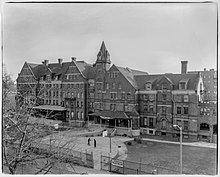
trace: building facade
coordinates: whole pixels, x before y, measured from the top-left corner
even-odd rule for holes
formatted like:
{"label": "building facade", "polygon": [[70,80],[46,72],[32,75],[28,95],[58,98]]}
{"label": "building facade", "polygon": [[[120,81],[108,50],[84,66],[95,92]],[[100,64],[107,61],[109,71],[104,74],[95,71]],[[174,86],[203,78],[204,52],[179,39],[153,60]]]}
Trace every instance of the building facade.
{"label": "building facade", "polygon": [[[183,129],[183,138],[201,139],[207,136],[207,139],[212,140],[214,136],[203,135],[203,123],[207,123],[201,114],[202,104],[205,97],[204,92],[205,85],[203,80],[205,76],[200,72],[187,72],[187,61],[182,61],[181,70],[181,74],[164,74],[152,75],[145,72],[113,65],[111,65],[110,55],[106,47],[103,41],[98,52],[96,60],[94,64],[88,64],[83,61],[78,61],[73,56],[69,62],[64,62],[59,58],[57,63],[49,63],[48,59],[39,64],[33,64],[25,62],[23,67],[17,78],[17,88],[19,95],[29,102],[33,102],[34,109],[45,113],[56,112],[57,117],[64,121],[67,121],[75,126],[89,126],[89,122],[95,124],[117,130],[117,134],[122,134],[133,135],[139,131],[144,134],[174,137],[179,136],[179,130],[174,129],[173,125],[180,125]],[[212,127],[216,126],[216,121],[208,124]],[[209,128],[213,135],[217,131]],[[214,78],[217,77],[213,75],[213,83],[215,83]],[[217,118],[212,116],[211,121]]]}
{"label": "building facade", "polygon": [[183,127],[183,138],[197,139],[198,130],[197,127],[197,122],[199,115],[198,109],[198,105],[202,100],[203,83],[202,80],[201,75],[197,73],[198,74],[174,74],[152,75],[142,76],[136,77],[139,85],[139,90],[136,92],[139,112],[141,119],[141,130],[142,134],[165,136],[174,137],[179,136],[179,130],[174,129],[173,125],[178,125]]}
{"label": "building facade", "polygon": [[198,140],[200,140],[210,142],[217,143],[217,134],[218,130],[217,119],[217,105],[218,104],[210,102],[212,103],[202,102],[204,103],[200,103],[199,106],[198,110],[200,115],[198,119]]}
{"label": "building facade", "polygon": [[204,101],[207,102],[215,102],[216,104],[217,100],[217,71],[216,71],[213,69],[207,70],[205,67],[203,71],[190,71],[187,73],[196,73],[200,72],[203,79],[204,85]]}

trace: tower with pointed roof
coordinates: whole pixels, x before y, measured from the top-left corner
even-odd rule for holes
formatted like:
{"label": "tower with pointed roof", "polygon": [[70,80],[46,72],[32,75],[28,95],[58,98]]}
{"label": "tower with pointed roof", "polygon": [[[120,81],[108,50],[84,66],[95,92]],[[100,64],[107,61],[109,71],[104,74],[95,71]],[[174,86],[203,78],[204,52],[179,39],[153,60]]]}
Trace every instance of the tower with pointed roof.
{"label": "tower with pointed roof", "polygon": [[101,45],[101,47],[97,55],[97,59],[95,64],[97,68],[97,69],[102,68],[105,70],[108,70],[110,67],[111,62],[110,59],[110,55],[105,45],[104,40]]}

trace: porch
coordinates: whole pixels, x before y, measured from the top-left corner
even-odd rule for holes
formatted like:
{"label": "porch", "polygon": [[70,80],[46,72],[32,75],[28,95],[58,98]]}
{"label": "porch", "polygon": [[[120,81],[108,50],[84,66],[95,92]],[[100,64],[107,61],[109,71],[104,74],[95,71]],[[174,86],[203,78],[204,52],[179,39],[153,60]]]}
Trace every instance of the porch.
{"label": "porch", "polygon": [[[131,136],[137,136],[140,134],[140,130],[137,129],[139,120],[138,122],[138,117],[129,117],[125,112],[119,111],[101,111],[97,112],[89,114],[89,122],[88,126],[95,126],[108,130],[108,132],[113,132],[114,129],[114,135]],[[137,125],[133,125],[136,124],[137,124]]]}

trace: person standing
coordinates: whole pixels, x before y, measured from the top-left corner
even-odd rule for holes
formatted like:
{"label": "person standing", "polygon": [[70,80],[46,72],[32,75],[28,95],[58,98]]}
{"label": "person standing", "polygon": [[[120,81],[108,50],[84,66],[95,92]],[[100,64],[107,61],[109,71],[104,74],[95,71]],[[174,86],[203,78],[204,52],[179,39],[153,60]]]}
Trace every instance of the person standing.
{"label": "person standing", "polygon": [[96,149],[96,140],[94,138],[94,146]]}
{"label": "person standing", "polygon": [[90,145],[90,143],[91,139],[89,137],[88,142],[89,147]]}

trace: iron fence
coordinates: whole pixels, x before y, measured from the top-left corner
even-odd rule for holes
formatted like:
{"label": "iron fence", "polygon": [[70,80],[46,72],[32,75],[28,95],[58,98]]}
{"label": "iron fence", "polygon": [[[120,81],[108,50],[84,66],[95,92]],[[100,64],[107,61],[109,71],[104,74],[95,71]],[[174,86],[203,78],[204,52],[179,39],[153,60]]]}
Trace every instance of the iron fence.
{"label": "iron fence", "polygon": [[49,156],[55,158],[62,160],[60,161],[68,162],[91,168],[94,168],[93,153],[92,151],[91,153],[79,151],[73,150],[69,148],[53,145],[41,143],[33,143],[35,142],[31,143],[30,149],[35,153],[38,154],[44,154],[47,156]]}
{"label": "iron fence", "polygon": [[115,173],[124,174],[179,174],[179,172],[174,170],[163,167],[151,165],[152,164],[145,164],[141,162],[134,162],[132,161],[115,159],[108,156],[101,155],[101,170],[103,170]]}

